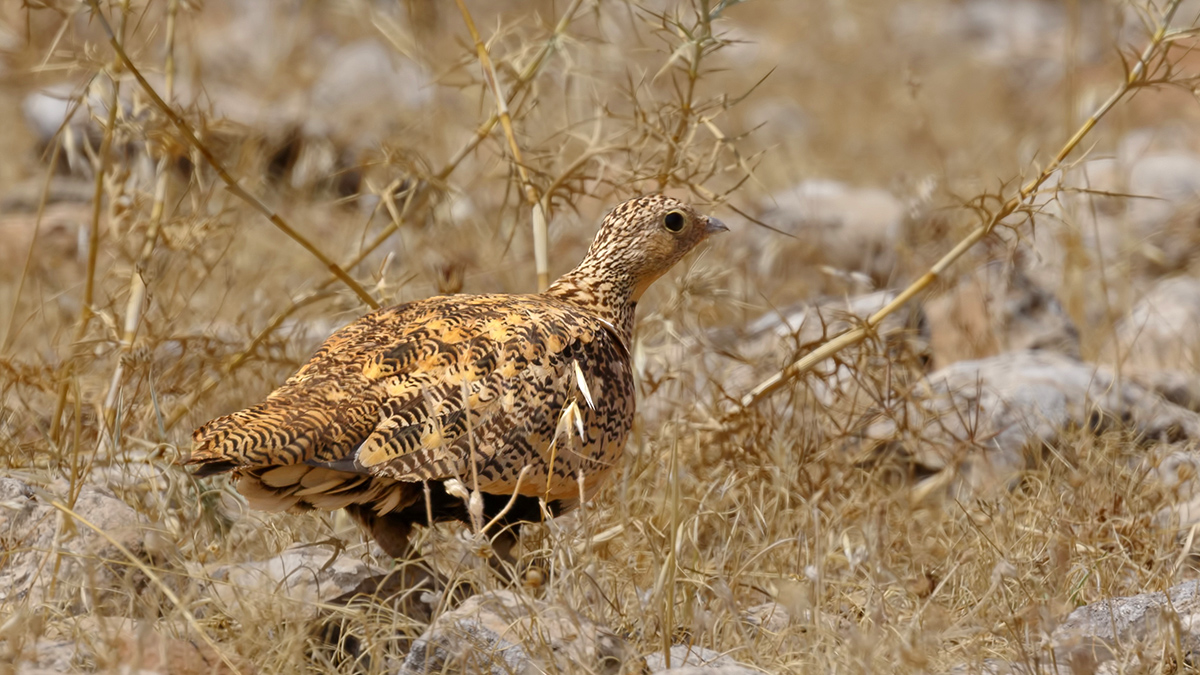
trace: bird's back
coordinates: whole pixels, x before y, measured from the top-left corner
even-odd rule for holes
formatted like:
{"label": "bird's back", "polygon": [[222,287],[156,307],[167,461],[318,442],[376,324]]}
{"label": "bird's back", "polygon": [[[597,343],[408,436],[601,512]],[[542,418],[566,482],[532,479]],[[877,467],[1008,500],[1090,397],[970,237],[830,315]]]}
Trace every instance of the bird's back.
{"label": "bird's back", "polygon": [[209,422],[195,431],[193,452],[187,463],[199,466],[198,475],[234,470],[242,479],[240,489],[255,507],[276,510],[294,507],[338,508],[369,503],[380,514],[406,507],[414,500],[414,483],[455,478],[488,494],[518,494],[568,502],[580,496],[579,474],[585,478],[585,492],[594,489],[616,460],[627,438],[634,411],[633,380],[628,350],[619,332],[597,316],[572,304],[544,296],[483,295],[437,297],[373,312],[333,334],[295,375],[258,405]]}

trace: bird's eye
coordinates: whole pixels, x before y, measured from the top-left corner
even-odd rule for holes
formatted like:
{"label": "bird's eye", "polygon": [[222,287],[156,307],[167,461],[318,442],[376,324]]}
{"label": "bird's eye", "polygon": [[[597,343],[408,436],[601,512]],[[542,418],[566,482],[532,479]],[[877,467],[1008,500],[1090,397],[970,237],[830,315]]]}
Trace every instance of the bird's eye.
{"label": "bird's eye", "polygon": [[677,233],[683,230],[686,224],[686,218],[680,211],[671,211],[664,216],[664,225],[666,229],[672,232]]}

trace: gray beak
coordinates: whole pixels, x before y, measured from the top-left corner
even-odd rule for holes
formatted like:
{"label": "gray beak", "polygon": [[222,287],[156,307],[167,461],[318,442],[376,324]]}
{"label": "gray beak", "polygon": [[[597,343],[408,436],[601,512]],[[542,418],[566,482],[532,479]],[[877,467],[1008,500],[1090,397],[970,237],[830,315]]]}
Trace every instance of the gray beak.
{"label": "gray beak", "polygon": [[721,221],[713,217],[707,217],[706,228],[706,234],[710,236],[719,233],[728,231],[727,226]]}

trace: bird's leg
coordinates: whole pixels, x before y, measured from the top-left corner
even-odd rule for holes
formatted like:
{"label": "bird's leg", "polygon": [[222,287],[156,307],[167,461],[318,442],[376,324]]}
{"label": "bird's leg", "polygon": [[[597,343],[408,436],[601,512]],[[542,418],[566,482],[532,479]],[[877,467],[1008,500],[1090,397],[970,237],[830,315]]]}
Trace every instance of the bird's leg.
{"label": "bird's leg", "polygon": [[409,539],[412,529],[412,523],[398,514],[388,514],[376,518],[373,522],[370,531],[375,540],[388,555],[396,559],[404,559],[412,555]]}
{"label": "bird's leg", "polygon": [[495,568],[499,571],[503,569],[503,564],[515,565],[516,561],[512,551],[517,542],[517,536],[514,527],[505,527],[498,532],[491,540],[491,546],[493,554],[489,562]]}
{"label": "bird's leg", "polygon": [[[528,586],[531,578],[543,579],[546,575],[539,561],[527,562],[523,564],[519,564],[512,551],[518,540],[516,526],[509,526],[499,531],[491,541],[492,555],[489,560],[489,565],[505,582],[522,584]],[[535,576],[531,577],[532,572]]]}
{"label": "bird's leg", "polygon": [[409,544],[409,536],[412,530],[411,519],[398,513],[378,514],[370,504],[353,504],[345,508],[374,539],[388,556],[398,559],[408,559],[412,553]]}
{"label": "bird's leg", "polygon": [[[401,562],[391,571],[364,579],[354,589],[335,598],[323,601],[324,608],[312,624],[310,657],[338,667],[354,660],[369,666],[369,658],[352,628],[360,612],[348,612],[341,608],[388,607],[421,623],[430,623],[434,607],[424,599],[424,590],[436,595],[446,592],[447,581],[420,561],[414,561],[409,539],[412,528],[411,519],[398,513],[378,514],[371,504],[353,504],[346,509],[388,555]],[[466,598],[455,596],[450,605],[455,605]]]}
{"label": "bird's leg", "polygon": [[491,543],[493,554],[489,560],[489,565],[505,582],[522,585],[529,590],[535,590],[543,585],[548,575],[547,560],[539,558],[524,561],[520,565],[511,551],[518,541],[516,526],[510,526],[498,532],[494,537]]}

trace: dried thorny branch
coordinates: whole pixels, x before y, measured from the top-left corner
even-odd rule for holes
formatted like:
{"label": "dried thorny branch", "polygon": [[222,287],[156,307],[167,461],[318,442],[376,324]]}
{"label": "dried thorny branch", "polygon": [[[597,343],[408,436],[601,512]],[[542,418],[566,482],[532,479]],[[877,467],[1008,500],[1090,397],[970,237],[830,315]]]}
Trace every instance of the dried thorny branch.
{"label": "dried thorny branch", "polygon": [[[492,93],[497,108],[496,112],[507,140],[513,163],[519,175],[524,195],[531,209],[531,220],[538,291],[545,290],[549,285],[548,229],[545,207],[531,179],[516,138],[511,116],[507,104],[508,99],[503,93],[488,51],[463,0],[455,0],[474,44],[479,62],[488,88]],[[574,0],[563,15],[560,25],[565,25],[578,10],[583,0]]]}
{"label": "dried thorny branch", "polygon": [[738,407],[725,414],[719,425],[725,430],[747,409],[757,405],[822,361],[843,349],[864,339],[873,327],[932,285],[961,257],[974,246],[988,237],[1003,220],[1019,210],[1029,207],[1029,201],[1046,181],[1060,169],[1061,165],[1087,135],[1116,104],[1135,90],[1159,83],[1148,75],[1153,71],[1149,67],[1161,53],[1170,24],[1182,0],[1171,0],[1154,29],[1151,39],[1134,65],[1127,69],[1125,77],[1110,96],[1097,108],[1060,149],[1049,164],[997,209],[985,218],[983,223],[934,264],[924,275],[897,295],[891,302],[866,320],[864,326],[841,334],[756,386],[742,398]]}
{"label": "dried thorny branch", "polygon": [[[130,276],[128,298],[120,346],[120,352],[102,408],[101,416],[104,423],[111,431],[116,412],[116,407],[126,363],[132,352],[143,314],[145,301],[148,289],[145,276],[150,259],[159,241],[160,231],[165,217],[170,158],[169,153],[163,152],[157,163],[157,175],[149,219],[142,247]],[[174,59],[176,22],[180,0],[170,0],[167,8],[164,73],[166,78],[165,91],[165,101],[171,101],[174,96],[175,63]]]}

